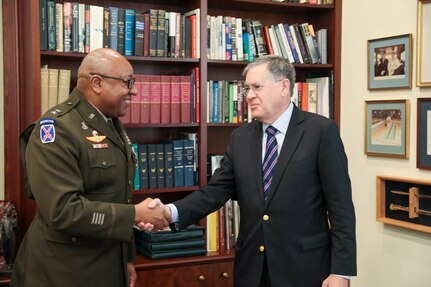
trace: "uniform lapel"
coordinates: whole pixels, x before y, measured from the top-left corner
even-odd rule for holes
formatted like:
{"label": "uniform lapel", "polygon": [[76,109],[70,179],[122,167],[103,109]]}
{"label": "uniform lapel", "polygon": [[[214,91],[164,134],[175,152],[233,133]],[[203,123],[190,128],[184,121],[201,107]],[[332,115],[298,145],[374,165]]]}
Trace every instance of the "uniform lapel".
{"label": "uniform lapel", "polygon": [[123,143],[121,141],[114,130],[112,130],[108,124],[99,112],[76,90],[71,94],[74,96],[78,96],[80,99],[80,104],[76,108],[86,122],[86,124],[92,128],[101,136],[106,136],[112,142],[119,147],[124,151]]}
{"label": "uniform lapel", "polygon": [[258,195],[263,205],[265,201],[263,195],[262,162],[262,123],[256,120],[253,127],[254,129],[252,134],[251,143],[250,157],[254,163],[252,165],[254,169],[254,177],[256,180],[257,189]]}
{"label": "uniform lapel", "polygon": [[276,191],[279,184],[281,178],[287,167],[287,166],[291,159],[299,144],[304,131],[304,129],[301,124],[304,119],[302,111],[300,111],[295,105],[292,115],[286,135],[275,167],[273,173],[273,177],[272,182],[270,188],[268,199],[266,200],[267,206]]}

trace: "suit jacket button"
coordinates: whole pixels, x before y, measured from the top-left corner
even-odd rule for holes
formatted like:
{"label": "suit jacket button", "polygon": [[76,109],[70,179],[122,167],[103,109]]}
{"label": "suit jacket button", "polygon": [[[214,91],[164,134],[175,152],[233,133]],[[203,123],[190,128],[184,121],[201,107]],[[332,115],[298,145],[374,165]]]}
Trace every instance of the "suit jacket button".
{"label": "suit jacket button", "polygon": [[131,204],[132,200],[130,199],[128,199],[127,203],[130,204]]}
{"label": "suit jacket button", "polygon": [[268,221],[269,220],[269,216],[268,215],[264,215],[263,218],[264,221]]}
{"label": "suit jacket button", "polygon": [[104,160],[102,163],[103,166],[106,166],[107,164],[106,160],[105,162]]}
{"label": "suit jacket button", "polygon": [[264,252],[265,248],[264,246],[260,246],[259,249],[260,252]]}
{"label": "suit jacket button", "polygon": [[128,183],[129,183],[129,186],[132,186],[132,181],[130,179]]}
{"label": "suit jacket button", "polygon": [[72,237],[71,240],[73,243],[76,243],[77,240],[76,237]]}

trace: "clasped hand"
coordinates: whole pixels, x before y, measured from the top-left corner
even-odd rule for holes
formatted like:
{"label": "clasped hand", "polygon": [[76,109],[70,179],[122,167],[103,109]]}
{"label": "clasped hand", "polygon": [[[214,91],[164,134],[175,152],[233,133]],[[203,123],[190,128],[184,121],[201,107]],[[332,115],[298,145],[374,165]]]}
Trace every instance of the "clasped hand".
{"label": "clasped hand", "polygon": [[153,230],[160,230],[168,227],[172,220],[171,217],[171,213],[170,208],[166,206],[158,199],[147,198],[143,201],[135,205],[135,224],[142,230],[150,231]]}

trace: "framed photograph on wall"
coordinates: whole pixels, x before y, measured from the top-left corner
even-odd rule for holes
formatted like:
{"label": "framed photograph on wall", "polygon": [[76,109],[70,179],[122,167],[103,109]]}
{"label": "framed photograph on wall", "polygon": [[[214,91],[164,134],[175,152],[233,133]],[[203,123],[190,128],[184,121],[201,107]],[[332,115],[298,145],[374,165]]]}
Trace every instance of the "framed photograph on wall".
{"label": "framed photograph on wall", "polygon": [[431,170],[431,98],[418,98],[417,105],[417,168],[422,169],[426,169]]}
{"label": "framed photograph on wall", "polygon": [[417,86],[422,87],[431,87],[431,68],[430,70],[431,62],[431,0],[418,0],[417,31]]}
{"label": "framed photograph on wall", "polygon": [[368,90],[389,89],[407,89],[411,88],[412,78],[412,50],[412,34],[406,34],[397,36],[368,40]]}
{"label": "framed photograph on wall", "polygon": [[408,158],[409,154],[409,119],[410,113],[408,100],[388,100],[384,101],[366,101],[365,129],[365,152],[367,155],[378,156],[404,158]]}

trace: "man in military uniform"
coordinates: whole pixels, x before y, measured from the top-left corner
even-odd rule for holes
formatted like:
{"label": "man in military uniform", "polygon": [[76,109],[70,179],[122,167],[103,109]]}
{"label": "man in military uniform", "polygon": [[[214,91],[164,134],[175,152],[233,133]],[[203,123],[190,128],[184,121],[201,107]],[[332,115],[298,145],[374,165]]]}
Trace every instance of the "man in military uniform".
{"label": "man in military uniform", "polygon": [[168,225],[163,207],[154,212],[148,209],[148,199],[136,205],[131,205],[134,170],[137,159],[131,151],[129,140],[118,118],[124,116],[133,96],[137,95],[137,89],[134,85],[133,68],[125,58],[115,51],[108,49],[97,49],[87,55],[79,66],[77,85],[68,100],[51,109],[25,131],[20,140],[29,193],[36,200],[38,211],[21,244],[13,270],[11,286],[81,286],[113,286],[135,286],[136,274],[133,264],[135,254],[132,227],[137,222],[150,222],[159,229]]}

